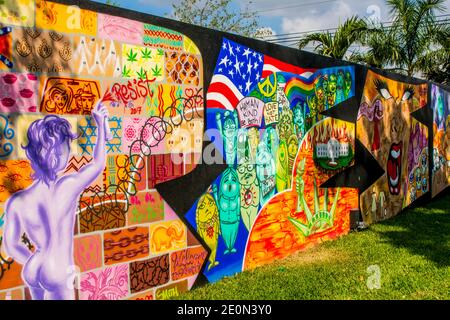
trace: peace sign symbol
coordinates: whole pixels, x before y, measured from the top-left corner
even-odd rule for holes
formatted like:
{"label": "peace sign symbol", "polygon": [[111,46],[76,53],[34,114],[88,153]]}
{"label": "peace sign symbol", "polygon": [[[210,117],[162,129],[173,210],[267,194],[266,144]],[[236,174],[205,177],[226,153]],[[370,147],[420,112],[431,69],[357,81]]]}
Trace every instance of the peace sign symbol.
{"label": "peace sign symbol", "polygon": [[264,97],[268,97],[266,98],[273,96],[276,90],[277,76],[275,72],[274,75],[274,80],[273,84],[270,80],[270,76],[267,77],[262,83],[258,83],[258,88]]}

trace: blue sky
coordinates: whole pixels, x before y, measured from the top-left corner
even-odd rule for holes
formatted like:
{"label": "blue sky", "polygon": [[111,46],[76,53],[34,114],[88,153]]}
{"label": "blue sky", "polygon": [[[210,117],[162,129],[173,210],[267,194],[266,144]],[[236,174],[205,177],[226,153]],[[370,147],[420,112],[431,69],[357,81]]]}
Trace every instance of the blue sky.
{"label": "blue sky", "polygon": [[[349,17],[356,14],[362,17],[375,17],[384,21],[390,21],[389,13],[384,0],[252,0],[250,7],[257,11],[259,16],[261,26],[265,27],[269,27],[277,34],[282,34],[294,32],[308,31],[335,27]],[[172,9],[171,4],[179,1],[176,0],[115,0],[121,7],[152,14],[160,16],[164,16],[170,13]],[[237,10],[245,5],[248,1],[241,1],[233,0],[233,7]],[[450,14],[450,0],[446,0],[445,4],[446,8],[445,14]],[[95,0],[101,2],[105,2],[105,0]]]}

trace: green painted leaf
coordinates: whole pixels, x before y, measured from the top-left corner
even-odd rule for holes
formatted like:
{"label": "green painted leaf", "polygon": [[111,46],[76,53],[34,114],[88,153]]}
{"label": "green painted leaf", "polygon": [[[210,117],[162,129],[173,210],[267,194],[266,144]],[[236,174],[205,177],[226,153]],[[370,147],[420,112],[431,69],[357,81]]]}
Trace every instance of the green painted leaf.
{"label": "green painted leaf", "polygon": [[147,74],[145,70],[141,67],[140,71],[137,72],[137,77],[138,75],[139,79],[143,80],[146,79],[146,74]]}
{"label": "green painted leaf", "polygon": [[152,73],[153,76],[155,77],[162,76],[162,68],[160,68],[157,64],[155,67],[151,69]]}
{"label": "green painted leaf", "polygon": [[147,48],[146,48],[142,50],[141,49],[142,58],[145,59],[151,59],[151,50]]}
{"label": "green painted leaf", "polygon": [[131,62],[135,62],[137,61],[136,56],[137,58],[137,51],[135,54],[131,48],[130,50],[127,54],[127,61]]}
{"label": "green painted leaf", "polygon": [[131,77],[131,71],[129,68],[128,70],[125,64],[122,71],[122,77],[128,78]]}

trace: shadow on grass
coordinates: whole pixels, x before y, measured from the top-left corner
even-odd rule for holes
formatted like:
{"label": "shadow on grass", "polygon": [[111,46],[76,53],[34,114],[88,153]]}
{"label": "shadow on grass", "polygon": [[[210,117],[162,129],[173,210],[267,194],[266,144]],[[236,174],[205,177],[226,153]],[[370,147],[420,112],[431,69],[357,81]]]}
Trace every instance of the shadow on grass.
{"label": "shadow on grass", "polygon": [[420,255],[433,262],[439,267],[450,267],[450,190],[449,188],[445,192],[428,204],[407,210],[394,219],[383,221],[378,224],[382,226],[400,227],[399,230],[374,231],[378,233],[381,238],[398,248],[404,248],[408,250],[413,254]]}

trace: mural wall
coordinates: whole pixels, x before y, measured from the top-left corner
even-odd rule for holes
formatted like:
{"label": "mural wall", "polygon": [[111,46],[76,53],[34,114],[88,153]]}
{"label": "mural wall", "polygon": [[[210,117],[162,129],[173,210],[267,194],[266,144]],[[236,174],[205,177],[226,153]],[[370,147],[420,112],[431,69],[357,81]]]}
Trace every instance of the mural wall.
{"label": "mural wall", "polygon": [[431,85],[431,105],[433,113],[433,140],[432,163],[432,193],[433,197],[447,187],[450,183],[450,93],[435,85]]}
{"label": "mural wall", "polygon": [[[361,221],[369,224],[392,217],[419,199],[437,195],[450,184],[450,94],[448,89],[420,81],[269,44],[146,15],[133,16],[118,9],[80,0],[81,8],[43,0],[5,1],[0,10],[0,299],[168,299],[201,284],[260,266],[350,232],[350,211],[361,211]],[[362,167],[367,177],[361,181],[354,168]]]}
{"label": "mural wall", "polygon": [[[200,51],[186,35],[162,27],[46,1],[9,1],[1,7],[0,21],[4,26],[1,30],[0,117],[1,141],[0,164],[0,248],[0,289],[3,299],[17,298],[48,299],[165,299],[191,288],[207,255],[205,250],[154,188],[156,184],[187,174],[194,169],[196,155],[201,154],[203,127],[203,65]],[[175,162],[170,154],[183,154],[179,162]],[[18,14],[16,20],[9,18]]]}
{"label": "mural wall", "polygon": [[376,182],[361,194],[361,213],[365,222],[370,223],[389,218],[395,215],[429,190],[428,157],[428,127],[411,116],[411,113],[427,105],[427,85],[411,85],[386,78],[369,70],[366,78],[362,100],[358,113],[357,128],[357,137],[370,152],[385,172]]}
{"label": "mural wall", "polygon": [[216,135],[215,144],[224,157],[227,167],[186,215],[187,220],[199,233],[211,251],[204,275],[211,281],[286,256],[315,242],[319,239],[332,238],[349,231],[348,210],[358,206],[356,190],[317,189],[331,175],[352,163],[354,151],[354,124],[325,118],[320,113],[354,96],[354,70],[351,66],[321,69],[301,68],[283,62],[225,38],[222,43],[215,70],[207,94],[207,132]]}

